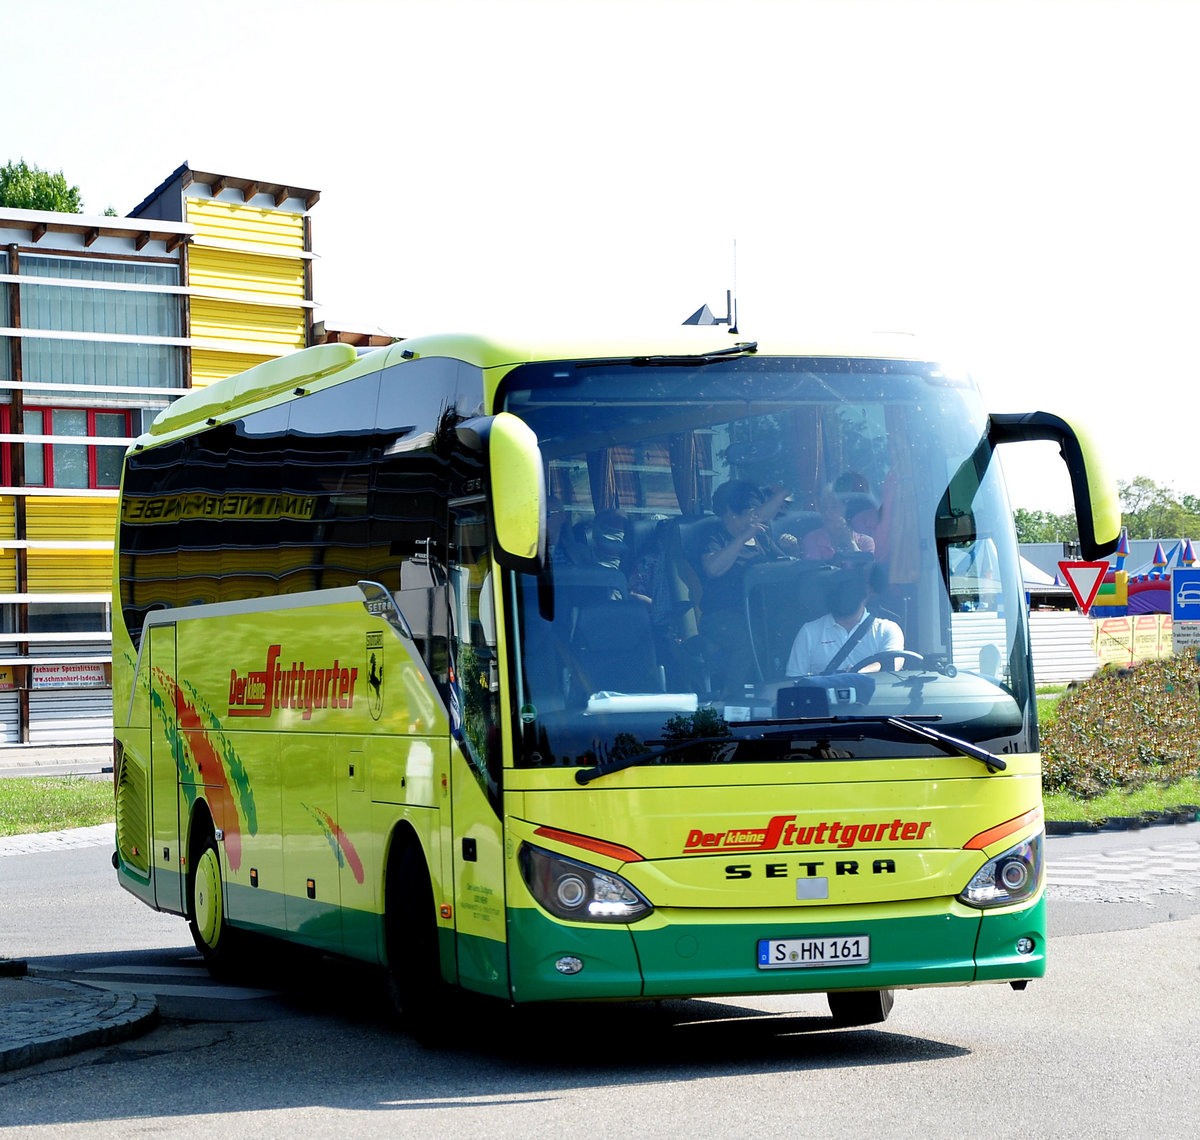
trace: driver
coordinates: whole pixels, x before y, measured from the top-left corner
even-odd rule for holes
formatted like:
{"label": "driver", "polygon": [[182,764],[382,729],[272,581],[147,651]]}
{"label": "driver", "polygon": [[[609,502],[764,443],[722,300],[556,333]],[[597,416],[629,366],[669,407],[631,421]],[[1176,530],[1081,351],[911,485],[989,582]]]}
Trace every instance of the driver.
{"label": "driver", "polygon": [[[831,591],[830,612],[802,626],[795,637],[786,670],[788,677],[854,671],[857,664],[889,651],[904,651],[903,631],[896,622],[872,616],[866,608],[868,590],[866,574],[851,568],[840,573]],[[880,669],[877,662],[867,668]]]}

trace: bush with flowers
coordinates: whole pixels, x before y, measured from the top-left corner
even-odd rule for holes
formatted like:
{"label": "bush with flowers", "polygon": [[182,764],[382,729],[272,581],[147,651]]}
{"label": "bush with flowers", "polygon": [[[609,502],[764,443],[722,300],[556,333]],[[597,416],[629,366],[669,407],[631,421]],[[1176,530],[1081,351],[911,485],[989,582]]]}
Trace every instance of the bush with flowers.
{"label": "bush with flowers", "polygon": [[1131,669],[1107,669],[1061,696],[1054,721],[1044,731],[1041,738],[1044,791],[1063,792],[1086,800],[1114,788],[1131,790],[1152,782],[1165,786],[1182,778],[1200,776],[1200,661],[1189,655],[1144,662]]}

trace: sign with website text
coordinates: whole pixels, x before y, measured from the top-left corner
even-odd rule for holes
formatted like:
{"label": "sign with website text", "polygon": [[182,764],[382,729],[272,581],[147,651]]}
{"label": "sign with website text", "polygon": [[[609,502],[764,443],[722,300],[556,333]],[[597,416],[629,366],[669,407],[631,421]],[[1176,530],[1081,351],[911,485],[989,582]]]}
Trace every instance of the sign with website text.
{"label": "sign with website text", "polygon": [[59,688],[101,686],[106,684],[104,665],[100,663],[58,663],[50,665],[33,665],[31,671],[32,688]]}

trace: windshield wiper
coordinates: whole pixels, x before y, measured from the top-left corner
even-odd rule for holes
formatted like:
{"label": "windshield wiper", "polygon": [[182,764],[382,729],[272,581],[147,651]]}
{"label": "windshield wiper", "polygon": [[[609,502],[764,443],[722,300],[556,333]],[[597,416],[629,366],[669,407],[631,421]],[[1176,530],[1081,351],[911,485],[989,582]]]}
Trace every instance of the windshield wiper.
{"label": "windshield wiper", "polygon": [[960,754],[980,761],[992,772],[1005,770],[1007,766],[1005,761],[988,750],[942,732],[925,724],[915,723],[912,719],[901,717],[885,717],[886,723],[904,732],[927,741],[948,755]]}
{"label": "windshield wiper", "polygon": [[683,366],[702,365],[757,352],[757,342],[739,342],[732,345],[706,353],[696,354],[670,354],[636,357],[630,358],[630,364],[637,366]]}
{"label": "windshield wiper", "polygon": [[593,767],[577,769],[575,773],[575,780],[583,786],[600,777],[643,764],[659,758],[689,750],[696,746],[717,744],[728,746],[728,752],[719,758],[718,763],[728,760],[741,742],[737,738],[727,735],[689,739],[670,746],[612,760],[602,761]]}
{"label": "windshield wiper", "polygon": [[738,343],[704,353],[690,354],[668,354],[613,358],[600,358],[575,361],[574,368],[581,369],[627,365],[640,367],[649,366],[679,366],[684,367],[699,366],[731,359],[742,355],[755,354],[758,348],[757,342],[738,342]]}
{"label": "windshield wiper", "polygon": [[[863,716],[835,716],[791,718],[785,721],[761,721],[739,722],[739,727],[763,727],[783,724],[805,727],[844,725],[885,724],[907,734],[924,740],[948,755],[961,755],[980,761],[992,772],[1003,771],[1007,766],[1005,761],[988,750],[947,734],[923,722],[941,719],[940,715],[903,717],[885,715]],[[576,770],[575,779],[581,786],[609,774],[688,750],[697,745],[718,744],[730,746],[726,754],[718,758],[718,762],[725,762],[747,738],[727,735],[692,739],[667,747],[598,763],[593,767]],[[793,730],[785,728],[763,733],[752,739],[769,740],[795,735]]]}
{"label": "windshield wiper", "polygon": [[[885,724],[930,743],[948,755],[964,755],[984,763],[992,772],[1005,770],[1007,766],[1005,761],[984,748],[951,736],[925,722],[941,720],[941,714],[905,716],[877,715],[862,716],[844,715],[792,718],[785,721],[762,721],[738,722],[744,726],[769,726],[779,724],[810,726]],[[789,729],[783,729],[762,735],[764,739],[778,738],[794,734]]]}

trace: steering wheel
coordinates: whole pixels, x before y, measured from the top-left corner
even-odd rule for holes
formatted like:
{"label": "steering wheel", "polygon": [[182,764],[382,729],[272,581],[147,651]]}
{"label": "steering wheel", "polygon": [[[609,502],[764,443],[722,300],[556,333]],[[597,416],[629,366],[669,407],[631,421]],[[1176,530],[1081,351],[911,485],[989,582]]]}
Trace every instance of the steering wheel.
{"label": "steering wheel", "polygon": [[924,659],[921,654],[911,651],[898,649],[896,650],[886,650],[872,655],[858,662],[854,667],[854,671],[862,672],[866,666],[877,664],[886,671],[895,672],[894,663],[896,658],[903,658],[906,666],[910,663],[915,666],[924,665]]}

